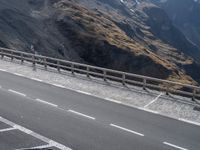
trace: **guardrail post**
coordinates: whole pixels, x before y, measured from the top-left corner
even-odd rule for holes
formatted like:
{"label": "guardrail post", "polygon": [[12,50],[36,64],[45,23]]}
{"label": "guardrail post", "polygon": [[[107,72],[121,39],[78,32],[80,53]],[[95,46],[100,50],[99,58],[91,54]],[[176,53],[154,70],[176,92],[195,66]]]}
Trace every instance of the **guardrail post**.
{"label": "guardrail post", "polygon": [[107,72],[106,74],[106,70],[103,70],[103,77],[104,81],[107,81],[106,76]]}
{"label": "guardrail post", "polygon": [[3,50],[1,49],[0,53],[1,51],[1,59],[5,58],[4,57]]}
{"label": "guardrail post", "polygon": [[11,51],[11,62],[12,62],[14,58],[13,55],[13,51]]}
{"label": "guardrail post", "polygon": [[144,77],[143,79],[143,89],[146,90],[146,87],[147,81]]}
{"label": "guardrail post", "polygon": [[193,92],[192,102],[193,101],[195,101],[196,89],[194,87]]}
{"label": "guardrail post", "polygon": [[[57,68],[59,72],[62,71],[62,68],[65,64],[67,62],[68,65],[66,67],[70,69],[71,73],[74,75],[76,72],[76,70],[82,70],[77,66],[81,66],[88,71],[83,71],[86,72],[88,78],[92,74],[93,68],[95,69],[95,67],[92,67],[82,64],[75,63],[73,62],[65,61],[58,59],[46,57],[28,53],[17,51],[1,48],[0,49],[0,56],[2,60],[4,57],[8,57],[12,62],[14,59],[18,59],[22,63],[25,61],[31,62],[33,66],[33,70],[37,70],[37,62],[38,64],[42,63],[41,59],[43,58],[43,62],[42,66],[43,64],[46,70],[48,66],[52,64],[50,60],[51,60],[55,63],[53,65],[55,69],[56,64],[57,62]],[[129,79],[139,83],[134,79],[138,77],[141,81],[140,82],[144,89],[148,88],[146,87],[156,87],[157,89],[157,85],[154,85],[150,86],[151,82],[149,81],[154,81],[160,83],[162,83],[162,87],[163,88],[159,87],[159,90],[163,90],[169,96],[170,92],[175,94],[182,93],[188,95],[192,98],[193,102],[199,98],[199,87],[170,81],[159,79],[143,76],[132,74],[136,77],[132,79]],[[124,84],[122,85],[128,84],[128,78],[129,74],[131,77],[131,74],[123,72],[113,70],[104,68],[97,67],[97,69],[101,71],[100,73],[98,71],[97,75],[101,74],[102,80],[106,81],[110,78],[118,79]],[[173,85],[190,88],[190,92],[184,90],[179,92],[179,91],[174,90]],[[116,77],[111,74],[116,73],[121,76],[120,77]]]}
{"label": "guardrail post", "polygon": [[87,77],[89,78],[90,77],[89,70],[90,72],[90,68],[87,66],[86,70],[87,68]]}
{"label": "guardrail post", "polygon": [[71,67],[71,72],[74,76],[74,64],[72,62]]}
{"label": "guardrail post", "polygon": [[45,57],[43,61],[45,70],[47,70],[47,61]]}
{"label": "guardrail post", "polygon": [[166,95],[169,95],[169,85],[167,85],[166,90]]}
{"label": "guardrail post", "polygon": [[57,69],[60,74],[60,63],[57,59]]}
{"label": "guardrail post", "polygon": [[32,55],[33,70],[34,70],[35,72],[36,68],[35,55]]}
{"label": "guardrail post", "polygon": [[23,57],[23,53],[20,53],[21,60],[21,64],[23,64],[24,60]]}
{"label": "guardrail post", "polygon": [[123,73],[122,76],[122,83],[125,87],[126,81],[125,83],[126,77],[125,73]]}

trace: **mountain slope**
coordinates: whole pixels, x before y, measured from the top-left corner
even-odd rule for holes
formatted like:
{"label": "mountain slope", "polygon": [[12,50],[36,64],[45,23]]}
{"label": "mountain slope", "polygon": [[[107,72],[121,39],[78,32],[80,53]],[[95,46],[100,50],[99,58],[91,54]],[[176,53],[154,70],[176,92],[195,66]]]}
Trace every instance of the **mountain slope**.
{"label": "mountain slope", "polygon": [[[33,45],[36,51],[40,54],[86,63],[99,66],[151,76],[166,79],[183,82],[183,83],[196,84],[195,80],[200,81],[198,75],[191,72],[199,67],[195,57],[193,59],[187,49],[195,49],[196,47],[186,39],[184,35],[177,29],[173,25],[165,13],[164,10],[148,2],[135,1],[105,0],[0,0],[0,30],[2,45],[10,48],[19,49],[26,51],[30,51],[30,46]],[[180,45],[176,45],[177,42],[185,44],[187,47]],[[159,15],[153,12],[159,11]],[[193,66],[192,68],[188,67]]]}
{"label": "mountain slope", "polygon": [[[125,71],[133,72],[141,74],[148,74],[152,76],[163,77],[167,77],[168,76],[167,72],[172,72],[168,70],[173,68],[172,66],[168,66],[167,62],[164,61],[153,55],[150,55],[148,51],[141,45],[133,40],[129,37],[114,23],[110,17],[100,12],[89,11],[82,6],[74,5],[71,3],[61,3],[56,6],[60,12],[59,17],[58,15],[59,20],[57,20],[58,27],[63,35],[68,38],[69,41],[74,41],[70,43],[70,47],[72,47],[84,61],[100,66],[117,69]],[[153,69],[156,72],[152,72]]]}
{"label": "mountain slope", "polygon": [[[200,45],[200,1],[198,0],[168,0],[164,1],[160,0],[150,0],[154,3],[164,9],[172,21],[175,26],[183,32],[186,37],[197,46],[198,46],[198,50],[196,50],[192,52],[194,54],[191,56],[195,57],[200,55],[200,49],[199,51]],[[199,57],[198,60],[200,60]]]}

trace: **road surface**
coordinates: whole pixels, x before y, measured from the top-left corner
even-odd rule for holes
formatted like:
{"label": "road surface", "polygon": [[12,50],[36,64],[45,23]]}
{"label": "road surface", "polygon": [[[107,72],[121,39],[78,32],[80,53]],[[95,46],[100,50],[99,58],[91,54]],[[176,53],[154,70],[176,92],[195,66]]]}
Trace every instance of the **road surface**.
{"label": "road surface", "polygon": [[119,104],[107,101],[88,95],[69,90],[34,80],[18,76],[5,72],[0,71],[0,142],[0,146],[2,150],[7,150],[28,148],[35,147],[48,147],[56,150],[61,149],[65,146],[74,150],[178,150],[199,150],[200,146],[200,127],[162,116]]}

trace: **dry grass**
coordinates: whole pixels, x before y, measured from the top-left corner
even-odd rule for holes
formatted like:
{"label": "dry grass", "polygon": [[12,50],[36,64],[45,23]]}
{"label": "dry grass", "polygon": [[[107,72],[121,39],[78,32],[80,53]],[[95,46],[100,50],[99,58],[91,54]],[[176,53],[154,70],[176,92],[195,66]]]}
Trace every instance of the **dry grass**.
{"label": "dry grass", "polygon": [[[103,14],[103,13],[97,11],[97,12],[92,11],[85,8],[79,5],[74,5],[74,3],[69,2],[61,3],[63,2],[59,3],[54,7],[56,7],[67,16],[70,16],[71,19],[83,27],[85,31],[83,33],[79,33],[83,36],[87,33],[87,37],[88,36],[101,39],[108,42],[111,45],[113,45],[125,51],[127,51],[131,53],[136,57],[142,55],[148,56],[155,64],[159,64],[173,72],[168,78],[168,80],[176,81],[187,84],[196,84],[191,78],[183,73],[175,73],[173,70],[177,70],[177,67],[174,62],[170,62],[171,58],[174,58],[178,56],[178,53],[173,48],[169,48],[169,46],[167,45],[163,45],[162,41],[154,40],[144,39],[144,42],[148,43],[154,42],[154,44],[167,49],[170,49],[171,53],[172,56],[169,55],[169,59],[166,59],[162,58],[155,53],[149,50],[141,44],[131,38],[113,22],[111,16]],[[180,59],[181,64],[182,63],[190,63],[193,61],[189,59],[185,59],[183,56],[182,60]],[[152,37],[153,35],[147,30],[143,30],[143,33],[146,34],[146,37]]]}

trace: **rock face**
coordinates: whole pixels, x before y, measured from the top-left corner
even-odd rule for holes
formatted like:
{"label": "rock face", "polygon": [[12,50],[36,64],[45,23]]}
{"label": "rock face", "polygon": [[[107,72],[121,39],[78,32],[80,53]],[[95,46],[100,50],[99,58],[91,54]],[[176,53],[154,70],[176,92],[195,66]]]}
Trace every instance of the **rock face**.
{"label": "rock face", "polygon": [[1,40],[0,43],[0,47],[6,47],[6,46]]}
{"label": "rock face", "polygon": [[[177,29],[173,24],[171,20],[163,9],[149,1],[133,0],[0,0],[0,46],[12,48],[30,52],[31,45],[33,45],[36,51],[40,54],[81,62],[98,66],[110,68],[145,75],[182,82],[184,83],[195,84],[200,81],[200,75],[192,73],[198,68],[200,71],[199,62],[199,48],[189,41],[182,32]],[[197,53],[193,58],[193,52]]]}
{"label": "rock face", "polygon": [[[172,21],[175,26],[192,42],[198,47],[198,50],[193,51],[192,54],[193,54],[192,57],[194,57],[199,56],[200,52],[199,53],[200,43],[200,1],[198,0],[168,0],[164,1],[160,0],[150,0],[154,3],[164,9],[167,14]],[[188,48],[189,51],[192,48]],[[198,60],[200,60],[199,57]]]}

